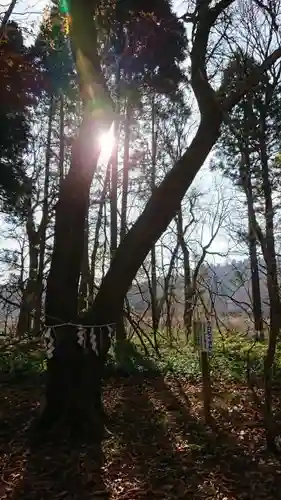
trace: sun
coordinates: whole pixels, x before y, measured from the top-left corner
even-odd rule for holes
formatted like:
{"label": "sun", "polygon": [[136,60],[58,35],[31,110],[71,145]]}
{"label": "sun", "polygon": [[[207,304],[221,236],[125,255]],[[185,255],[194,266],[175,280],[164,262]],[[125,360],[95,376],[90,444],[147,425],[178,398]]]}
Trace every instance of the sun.
{"label": "sun", "polygon": [[114,128],[113,124],[108,131],[109,132],[104,132],[100,134],[99,138],[100,148],[101,146],[100,158],[100,162],[104,163],[108,162],[112,154],[113,148],[115,144]]}

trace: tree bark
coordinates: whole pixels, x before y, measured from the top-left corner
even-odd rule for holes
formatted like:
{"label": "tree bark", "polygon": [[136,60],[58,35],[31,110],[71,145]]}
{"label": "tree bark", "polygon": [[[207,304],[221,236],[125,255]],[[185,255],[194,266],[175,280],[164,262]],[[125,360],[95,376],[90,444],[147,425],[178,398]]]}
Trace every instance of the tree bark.
{"label": "tree bark", "polygon": [[103,422],[101,391],[101,381],[104,359],[102,355],[97,356],[93,351],[89,343],[85,349],[78,345],[77,340],[76,329],[72,327],[59,327],[55,338],[57,343],[53,358],[48,359],[46,389],[46,404],[39,422],[41,430],[53,430],[54,424],[57,432],[73,436],[98,439],[102,438]]}

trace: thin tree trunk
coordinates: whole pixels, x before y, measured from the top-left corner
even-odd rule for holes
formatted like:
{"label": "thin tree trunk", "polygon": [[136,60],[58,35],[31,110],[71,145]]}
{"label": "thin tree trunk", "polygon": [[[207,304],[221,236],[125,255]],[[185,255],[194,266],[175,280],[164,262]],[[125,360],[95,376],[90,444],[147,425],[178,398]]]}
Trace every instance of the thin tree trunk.
{"label": "thin tree trunk", "polygon": [[158,303],[158,308],[157,306],[158,311],[157,315],[158,323],[159,324],[163,308],[164,302],[166,305],[166,328],[171,345],[173,340],[172,329],[171,306],[171,280],[173,271],[178,253],[179,248],[180,246],[178,241],[172,253],[167,274],[165,277],[164,281],[163,298],[160,299]]}
{"label": "thin tree trunk", "polygon": [[19,338],[28,333],[30,333],[32,326],[32,314],[36,305],[36,291],[38,267],[38,233],[35,227],[32,209],[32,192],[30,192],[29,201],[28,199],[27,208],[28,213],[27,215],[26,230],[28,238],[29,248],[29,272],[25,287],[23,291],[23,295],[17,325],[17,335]]}
{"label": "thin tree trunk", "polygon": [[17,2],[17,0],[12,0],[10,4],[3,17],[1,24],[1,28],[6,27],[4,26],[8,23],[14,9]]}
{"label": "thin tree trunk", "polygon": [[105,198],[108,190],[110,178],[110,168],[111,164],[109,160],[106,171],[101,197],[97,218],[95,229],[95,234],[93,248],[91,256],[91,260],[90,275],[91,275],[90,282],[89,294],[92,302],[94,296],[95,274],[96,268],[96,264],[97,254],[99,246],[99,239],[102,222],[103,208],[106,202]]}
{"label": "thin tree trunk", "polygon": [[[158,299],[157,286],[157,274],[156,249],[155,244],[153,244],[151,250],[151,304],[152,324],[154,340],[155,348],[158,352],[157,341],[158,322],[157,315],[157,303]],[[152,96],[151,111],[151,174],[151,191],[152,195],[156,186],[156,154],[157,156],[156,143],[157,139],[156,134],[157,134],[156,127],[156,115],[155,96],[154,92]]]}
{"label": "thin tree trunk", "polygon": [[[118,221],[117,217],[118,213],[117,198],[118,171],[118,143],[115,144],[111,163],[111,184],[110,207],[110,212],[111,216],[110,221],[110,245],[111,259],[114,258],[115,253],[117,248],[118,236]],[[118,126],[115,122],[115,136],[118,132],[117,131]]]}
{"label": "thin tree trunk", "polygon": [[47,230],[49,215],[49,191],[50,173],[51,151],[51,144],[53,123],[55,108],[55,98],[53,95],[50,97],[48,118],[48,125],[46,146],[45,159],[45,171],[44,184],[43,199],[42,216],[39,229],[38,228],[39,240],[39,257],[37,281],[37,301],[35,315],[34,331],[38,334],[40,332],[42,305],[42,298],[44,287],[44,275],[45,261],[46,239]]}
{"label": "thin tree trunk", "polygon": [[[110,205],[111,211],[111,225],[110,223],[111,231],[111,261],[114,257],[118,243],[118,202],[117,198],[118,194],[118,153],[119,147],[120,125],[120,67],[118,63],[116,74],[116,114],[117,118],[115,121],[115,145],[112,158],[111,167],[111,201]],[[119,342],[123,342],[126,337],[126,333],[125,329],[123,311],[122,313],[116,321],[116,340]]]}
{"label": "thin tree trunk", "polygon": [[129,156],[130,148],[130,129],[131,115],[132,111],[130,98],[127,98],[126,108],[126,112],[124,128],[124,148],[123,171],[122,193],[121,212],[120,237],[121,242],[125,236],[127,227],[127,208],[128,196],[129,174],[129,162],[130,154]]}
{"label": "thin tree trunk", "polygon": [[59,138],[60,136],[59,147],[59,178],[60,188],[61,188],[64,177],[64,169],[65,149],[65,145],[64,128],[65,124],[64,107],[64,96],[62,92],[60,95],[60,131]]}
{"label": "thin tree trunk", "polygon": [[[122,241],[125,236],[127,229],[127,208],[128,196],[129,174],[130,141],[130,128],[131,114],[132,113],[130,96],[129,98],[128,96],[126,104],[126,111],[124,129],[124,140],[123,163],[123,168],[122,191],[121,209],[120,228],[120,241]],[[116,333],[116,337],[117,341],[122,343],[126,340],[127,334],[124,322],[124,315],[122,314],[117,326]],[[124,303],[123,310],[125,306]]]}
{"label": "thin tree trunk", "polygon": [[265,257],[267,272],[267,284],[269,296],[270,308],[270,327],[268,348],[264,362],[265,401],[265,423],[267,444],[269,449],[275,449],[275,434],[272,421],[272,373],[278,336],[280,332],[281,321],[280,314],[281,306],[280,302],[278,281],[277,272],[277,265],[274,232],[274,211],[272,197],[272,188],[270,178],[268,162],[268,157],[266,149],[266,122],[262,111],[261,113],[260,144],[260,155],[262,171],[262,186],[265,203],[265,215],[266,227],[265,231],[266,239],[266,252]]}
{"label": "thin tree trunk", "polygon": [[253,301],[253,309],[254,321],[256,336],[256,340],[264,340],[263,320],[261,299],[260,284],[259,269],[257,251],[257,242],[256,237],[251,227],[249,227],[249,251],[251,270],[252,297]]}
{"label": "thin tree trunk", "polygon": [[118,211],[117,197],[118,191],[118,161],[120,126],[120,67],[117,63],[115,87],[116,86],[116,118],[114,127],[115,135],[115,143],[112,155],[111,166],[111,197],[110,201],[111,217],[111,222],[110,226],[111,230],[110,234],[111,242],[111,259],[113,258],[117,248],[118,240],[118,217],[117,219]]}
{"label": "thin tree trunk", "polygon": [[184,325],[186,333],[186,340],[188,340],[190,336],[192,327],[192,319],[193,309],[192,305],[193,301],[193,295],[192,290],[193,290],[191,277],[190,258],[189,252],[185,241],[184,234],[185,232],[183,226],[182,207],[179,211],[177,219],[178,240],[183,256],[184,278],[184,311],[183,315]]}
{"label": "thin tree trunk", "polygon": [[[248,220],[249,232],[249,253],[251,269],[252,301],[253,299],[253,311],[255,330],[256,334],[260,340],[264,340],[263,322],[262,307],[260,285],[259,269],[257,251],[257,238],[255,230],[255,219],[254,215],[255,213],[253,197],[253,192],[251,176],[251,168],[249,154],[247,146],[246,144],[244,147],[244,153],[245,165],[242,165],[240,171],[240,176],[246,197],[247,201]],[[243,170],[246,169],[246,172]]]}
{"label": "thin tree trunk", "polygon": [[[85,220],[84,239],[84,249],[81,270],[81,275],[79,289],[79,301],[78,308],[79,312],[83,310],[87,309],[89,292],[90,275],[89,256],[89,235],[88,216],[88,212]],[[88,211],[89,213],[89,206]]]}

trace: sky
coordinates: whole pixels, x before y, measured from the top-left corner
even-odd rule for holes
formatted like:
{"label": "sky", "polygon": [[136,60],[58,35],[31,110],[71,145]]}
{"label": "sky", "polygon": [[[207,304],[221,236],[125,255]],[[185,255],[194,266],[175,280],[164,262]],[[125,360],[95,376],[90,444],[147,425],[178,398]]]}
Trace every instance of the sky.
{"label": "sky", "polygon": [[[39,23],[42,16],[42,12],[49,2],[45,0],[18,0],[13,13],[12,18],[18,22],[23,28],[24,35],[27,43],[32,41],[32,37],[38,28]],[[205,165],[196,178],[195,184],[207,194],[204,200],[208,200],[209,195],[210,204],[214,203],[213,194],[219,185],[229,203],[229,208],[234,215],[233,194],[233,188],[229,182],[218,175],[214,176]],[[230,252],[227,260],[245,258],[243,253],[241,257],[241,250],[233,248],[233,244],[229,242],[228,230],[221,229],[210,249],[213,252],[219,252],[223,255],[213,255],[210,259],[216,262],[224,262],[226,259],[224,254]],[[183,0],[175,0],[174,5],[179,15],[182,15],[185,11],[186,2]],[[206,223],[202,233],[203,243],[207,242],[210,236],[211,227]],[[10,2],[6,0],[0,2],[0,15],[5,12]],[[0,235],[0,247],[12,247],[13,243],[8,244],[7,239],[3,240]]]}
{"label": "sky", "polygon": [[[42,15],[43,10],[46,6],[48,2],[45,0],[18,0],[16,4],[11,18],[18,22],[23,27],[24,35],[28,38],[30,38],[34,32]],[[9,5],[11,1],[3,0],[0,3],[0,14],[4,13]]]}

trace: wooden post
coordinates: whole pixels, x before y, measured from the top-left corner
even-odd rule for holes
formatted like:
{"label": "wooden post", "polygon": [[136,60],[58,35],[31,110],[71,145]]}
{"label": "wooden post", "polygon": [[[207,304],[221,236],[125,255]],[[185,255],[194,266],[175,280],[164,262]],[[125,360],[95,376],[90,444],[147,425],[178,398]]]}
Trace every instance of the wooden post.
{"label": "wooden post", "polygon": [[[199,352],[199,360],[201,369],[202,377],[202,395],[204,411],[204,419],[206,424],[209,425],[211,422],[211,403],[212,399],[211,380],[210,374],[209,353],[211,346],[210,340],[207,334],[209,327],[208,323],[209,319],[207,316],[206,311],[199,304],[199,307],[197,306],[194,317],[194,333],[195,345]],[[209,333],[211,336],[211,331]]]}
{"label": "wooden post", "polygon": [[211,386],[210,369],[208,352],[202,351],[200,354],[202,377],[202,391],[204,410],[204,418],[207,425],[211,423],[211,405],[212,395]]}

